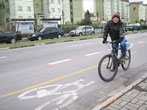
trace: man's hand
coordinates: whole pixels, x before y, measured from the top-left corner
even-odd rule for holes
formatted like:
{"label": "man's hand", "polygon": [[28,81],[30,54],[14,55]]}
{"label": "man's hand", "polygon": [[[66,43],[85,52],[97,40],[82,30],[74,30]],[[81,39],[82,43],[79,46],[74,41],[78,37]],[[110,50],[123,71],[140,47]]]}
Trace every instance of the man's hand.
{"label": "man's hand", "polygon": [[107,40],[105,39],[104,38],[102,43],[105,44],[107,43]]}

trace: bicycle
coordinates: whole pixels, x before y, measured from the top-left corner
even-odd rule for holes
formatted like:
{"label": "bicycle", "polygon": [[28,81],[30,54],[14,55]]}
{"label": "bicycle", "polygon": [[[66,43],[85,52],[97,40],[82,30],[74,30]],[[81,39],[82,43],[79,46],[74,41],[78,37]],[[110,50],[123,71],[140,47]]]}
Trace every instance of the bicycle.
{"label": "bicycle", "polygon": [[[121,55],[120,49],[120,45],[119,44],[118,48],[116,48],[112,47],[113,43],[116,43],[114,42],[110,42],[108,41],[105,43],[109,45],[109,47],[108,45],[110,52],[111,50],[110,54],[108,54],[102,57],[102,58],[99,63],[98,69],[98,73],[101,79],[106,82],[112,81],[115,77],[118,71],[118,67],[121,65],[123,70],[127,70],[129,68],[131,61],[131,46],[133,46],[129,44],[129,46],[127,48],[126,54],[126,58],[124,62],[121,62],[119,59],[119,58]],[[118,49],[118,55],[115,54],[114,49]],[[111,44],[111,48],[110,49],[110,45],[108,44]],[[115,70],[112,70],[113,69]]]}

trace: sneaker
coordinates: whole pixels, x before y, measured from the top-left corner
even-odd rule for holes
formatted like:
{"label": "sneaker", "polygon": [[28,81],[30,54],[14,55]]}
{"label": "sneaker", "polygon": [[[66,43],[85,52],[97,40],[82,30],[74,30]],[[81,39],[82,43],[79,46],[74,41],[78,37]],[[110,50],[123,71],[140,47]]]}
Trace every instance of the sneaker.
{"label": "sneaker", "polygon": [[119,61],[121,62],[125,62],[127,60],[124,58],[120,58]]}
{"label": "sneaker", "polygon": [[111,72],[115,71],[115,67],[114,67],[110,69]]}

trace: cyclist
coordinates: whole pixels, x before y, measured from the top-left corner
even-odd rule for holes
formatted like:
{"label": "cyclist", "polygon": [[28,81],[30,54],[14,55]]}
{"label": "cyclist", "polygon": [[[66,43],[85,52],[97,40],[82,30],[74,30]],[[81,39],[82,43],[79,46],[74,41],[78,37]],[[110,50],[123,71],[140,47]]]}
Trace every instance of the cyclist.
{"label": "cyclist", "polygon": [[[119,43],[120,43],[120,44],[122,55],[119,60],[123,62],[125,61],[126,53],[126,41],[125,37],[124,24],[120,18],[120,14],[117,12],[118,13],[114,13],[112,16],[112,20],[108,21],[104,29],[103,39],[103,43],[106,43],[107,41],[108,34],[109,34],[112,41],[114,41],[113,46],[112,44],[113,48],[117,48]],[[116,56],[118,54],[118,50],[117,49],[114,49],[115,51]]]}

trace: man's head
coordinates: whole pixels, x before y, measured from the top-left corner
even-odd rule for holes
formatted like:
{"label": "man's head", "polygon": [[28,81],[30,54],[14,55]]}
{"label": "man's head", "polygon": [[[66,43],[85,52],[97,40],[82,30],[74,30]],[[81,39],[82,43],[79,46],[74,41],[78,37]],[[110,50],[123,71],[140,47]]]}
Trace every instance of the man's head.
{"label": "man's head", "polygon": [[112,19],[114,23],[118,23],[120,20],[120,14],[118,13],[114,13],[112,17]]}

